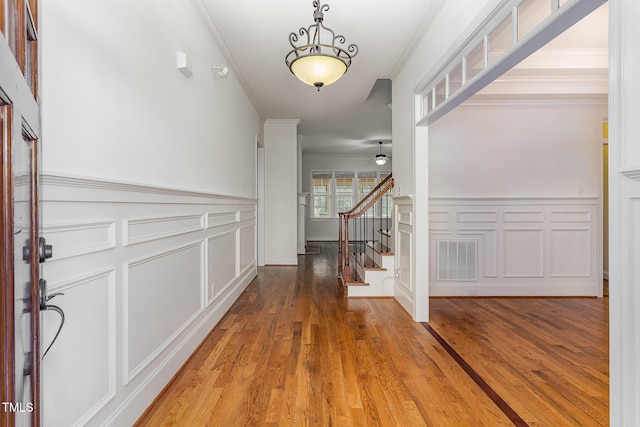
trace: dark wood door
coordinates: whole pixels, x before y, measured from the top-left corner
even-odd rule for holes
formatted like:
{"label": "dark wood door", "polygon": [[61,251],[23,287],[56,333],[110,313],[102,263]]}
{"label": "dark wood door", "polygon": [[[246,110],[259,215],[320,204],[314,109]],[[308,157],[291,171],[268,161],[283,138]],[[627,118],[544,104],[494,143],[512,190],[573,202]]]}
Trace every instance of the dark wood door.
{"label": "dark wood door", "polygon": [[39,215],[38,204],[39,108],[37,100],[37,19],[36,0],[0,0],[0,138],[1,157],[0,196],[2,203],[0,215],[0,233],[2,241],[0,245],[0,357],[3,373],[0,388],[0,425],[5,426],[27,426],[40,424],[40,407],[39,278]]}

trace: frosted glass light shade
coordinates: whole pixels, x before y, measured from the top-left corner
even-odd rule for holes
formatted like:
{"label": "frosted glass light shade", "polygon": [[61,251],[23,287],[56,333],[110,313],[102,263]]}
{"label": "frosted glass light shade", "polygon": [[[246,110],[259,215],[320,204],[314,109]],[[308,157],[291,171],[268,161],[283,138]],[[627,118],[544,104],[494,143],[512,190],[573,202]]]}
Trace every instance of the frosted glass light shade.
{"label": "frosted glass light shade", "polygon": [[382,165],[386,164],[387,160],[387,158],[385,154],[379,154],[377,155],[376,156],[375,161],[377,165]]}
{"label": "frosted glass light shade", "polygon": [[342,61],[334,57],[323,55],[308,55],[296,59],[291,65],[291,70],[296,77],[306,84],[317,87],[327,86],[335,82],[346,72],[347,68],[346,64]]}

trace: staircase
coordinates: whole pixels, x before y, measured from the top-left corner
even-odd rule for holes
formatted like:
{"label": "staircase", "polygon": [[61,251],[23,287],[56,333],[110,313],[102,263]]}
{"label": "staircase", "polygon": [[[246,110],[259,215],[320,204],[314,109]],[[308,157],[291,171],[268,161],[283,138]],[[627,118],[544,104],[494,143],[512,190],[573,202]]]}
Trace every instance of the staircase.
{"label": "staircase", "polygon": [[393,250],[394,246],[391,190],[393,186],[393,178],[390,174],[349,211],[339,213],[339,232],[338,271],[339,277],[348,297],[393,297],[394,281],[394,259]]}

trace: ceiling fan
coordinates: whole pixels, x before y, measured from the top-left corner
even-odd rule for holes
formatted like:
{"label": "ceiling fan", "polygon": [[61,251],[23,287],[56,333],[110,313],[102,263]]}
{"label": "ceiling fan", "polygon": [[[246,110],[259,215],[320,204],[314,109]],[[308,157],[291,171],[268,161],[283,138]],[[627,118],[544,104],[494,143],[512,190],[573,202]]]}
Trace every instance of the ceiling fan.
{"label": "ceiling fan", "polygon": [[391,156],[383,153],[382,148],[383,144],[391,144],[391,140],[369,140],[364,143],[368,146],[372,145],[376,142],[379,146],[379,150],[378,153],[372,156],[368,155],[366,160],[359,160],[358,163],[365,163],[370,164],[372,160],[379,166],[384,166],[387,162],[391,160]]}

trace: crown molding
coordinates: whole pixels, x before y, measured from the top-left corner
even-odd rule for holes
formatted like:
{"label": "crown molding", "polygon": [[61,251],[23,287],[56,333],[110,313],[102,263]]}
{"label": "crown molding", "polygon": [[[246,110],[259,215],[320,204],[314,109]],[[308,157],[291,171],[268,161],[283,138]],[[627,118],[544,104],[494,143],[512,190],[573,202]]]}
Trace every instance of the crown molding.
{"label": "crown molding", "polygon": [[214,24],[204,5],[201,0],[189,0],[196,13],[201,20],[215,45],[219,48],[228,64],[228,67],[232,69],[235,76],[239,82],[259,116],[263,116],[263,113],[259,103],[232,54]]}
{"label": "crown molding", "polygon": [[397,77],[415,51],[442,9],[446,0],[433,0],[421,21],[421,23],[403,50],[391,71],[389,75],[393,79]]}

